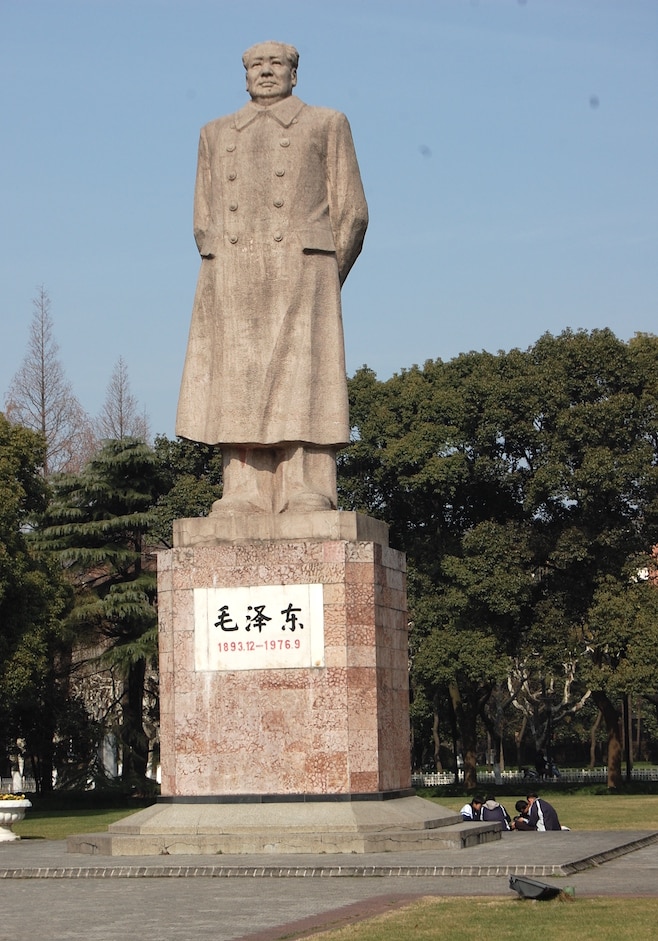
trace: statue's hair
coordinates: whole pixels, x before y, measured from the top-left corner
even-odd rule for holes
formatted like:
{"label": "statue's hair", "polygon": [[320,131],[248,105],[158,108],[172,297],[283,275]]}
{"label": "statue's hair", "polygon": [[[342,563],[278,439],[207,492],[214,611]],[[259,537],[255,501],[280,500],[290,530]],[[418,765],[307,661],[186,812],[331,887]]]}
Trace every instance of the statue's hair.
{"label": "statue's hair", "polygon": [[242,61],[246,70],[248,67],[248,62],[251,55],[257,49],[263,46],[272,44],[280,47],[284,50],[287,61],[292,68],[297,69],[299,60],[299,54],[297,50],[294,46],[274,40],[265,40],[267,41],[257,43],[246,50],[242,57]]}

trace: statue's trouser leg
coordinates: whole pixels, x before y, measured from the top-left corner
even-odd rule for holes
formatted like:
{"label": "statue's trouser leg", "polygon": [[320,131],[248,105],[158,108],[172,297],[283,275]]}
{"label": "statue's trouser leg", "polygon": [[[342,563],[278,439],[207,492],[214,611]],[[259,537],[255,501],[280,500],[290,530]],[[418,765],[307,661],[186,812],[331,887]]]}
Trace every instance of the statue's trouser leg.
{"label": "statue's trouser leg", "polygon": [[276,452],[269,448],[251,448],[231,446],[222,446],[223,475],[223,497],[213,505],[213,513],[229,510],[237,512],[262,512],[271,513],[273,509],[274,474],[276,466]]}
{"label": "statue's trouser leg", "polygon": [[337,500],[336,477],[336,449],[328,447],[314,447],[309,445],[293,444],[281,447],[276,473],[275,512],[307,512],[336,509]]}

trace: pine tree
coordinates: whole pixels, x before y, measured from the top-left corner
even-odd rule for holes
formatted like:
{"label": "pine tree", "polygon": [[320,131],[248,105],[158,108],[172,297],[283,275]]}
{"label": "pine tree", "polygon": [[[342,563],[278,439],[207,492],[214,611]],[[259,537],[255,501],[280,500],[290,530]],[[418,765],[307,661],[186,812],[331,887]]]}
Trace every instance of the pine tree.
{"label": "pine tree", "polygon": [[40,547],[55,554],[74,582],[78,599],[72,616],[81,629],[99,632],[110,644],[104,661],[122,683],[120,743],[122,750],[122,776],[125,781],[139,781],[145,777],[148,755],[148,744],[143,721],[144,686],[147,667],[157,661],[156,574],[154,560],[148,555],[147,536],[152,523],[152,508],[158,496],[159,476],[154,451],[136,439],[108,440],[79,475],[67,475],[57,480],[54,486],[54,497],[37,538]]}

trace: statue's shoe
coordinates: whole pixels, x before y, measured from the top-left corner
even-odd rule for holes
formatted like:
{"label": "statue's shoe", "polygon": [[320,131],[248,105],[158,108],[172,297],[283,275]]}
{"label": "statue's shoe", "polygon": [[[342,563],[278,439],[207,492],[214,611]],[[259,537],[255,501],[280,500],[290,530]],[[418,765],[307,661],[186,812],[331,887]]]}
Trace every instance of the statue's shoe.
{"label": "statue's shoe", "polygon": [[215,516],[227,514],[262,514],[270,512],[257,503],[245,498],[233,497],[224,497],[212,503],[211,516]]}
{"label": "statue's shoe", "polygon": [[325,495],[320,493],[304,491],[292,494],[281,512],[303,513],[334,510],[335,507],[330,499]]}

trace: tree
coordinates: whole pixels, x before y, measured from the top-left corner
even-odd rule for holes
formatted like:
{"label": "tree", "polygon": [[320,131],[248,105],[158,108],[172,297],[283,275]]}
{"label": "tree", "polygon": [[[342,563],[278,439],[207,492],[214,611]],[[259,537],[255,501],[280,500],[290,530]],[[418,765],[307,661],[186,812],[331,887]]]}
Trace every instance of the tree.
{"label": "tree", "polygon": [[487,354],[470,354],[447,364],[437,361],[406,371],[378,387],[373,373],[362,369],[350,384],[355,441],[340,461],[341,498],[350,506],[384,516],[391,526],[391,540],[409,553],[409,589],[413,626],[411,640],[414,685],[423,687],[427,702],[448,702],[461,737],[467,786],[476,786],[476,723],[484,718],[493,689],[505,679],[508,659],[517,645],[531,600],[534,557],[519,492],[524,463],[499,435],[502,402],[498,359]]}
{"label": "tree", "polygon": [[213,502],[221,497],[222,463],[220,450],[216,447],[183,439],[169,440],[165,435],[158,435],[155,440],[154,449],[158,465],[161,484],[161,494],[154,509],[154,523],[150,534],[156,543],[168,547],[172,546],[172,524],[174,519],[205,516],[209,513]]}
{"label": "tree", "polygon": [[59,357],[50,310],[51,302],[47,292],[42,285],[33,301],[34,312],[30,327],[27,352],[21,366],[11,381],[6,400],[6,413],[9,420],[41,434],[46,444],[43,460],[43,472],[46,477],[59,472],[72,472],[78,470],[94,450],[95,444],[90,422],[65,377]]}
{"label": "tree", "polygon": [[[541,444],[536,453],[526,496],[537,518],[542,542],[541,589],[528,642],[574,652],[606,725],[608,736],[608,785],[617,788],[621,782],[621,739],[620,710],[614,696],[623,675],[623,660],[608,659],[608,667],[617,677],[616,683],[607,682],[597,666],[605,649],[625,649],[628,625],[614,614],[611,598],[619,593],[628,598],[640,570],[653,568],[652,550],[658,541],[658,452],[656,439],[658,338],[641,337],[625,345],[608,330],[567,332],[555,338],[545,334],[529,353],[545,397],[535,419]],[[639,604],[652,596],[633,591]],[[599,602],[602,596],[611,604],[607,607]]]}
{"label": "tree", "polygon": [[144,692],[147,667],[157,661],[156,574],[154,560],[149,558],[147,537],[154,518],[152,509],[160,493],[160,480],[155,453],[147,445],[134,439],[106,441],[99,453],[86,465],[81,474],[61,476],[53,485],[53,498],[36,539],[38,546],[56,557],[67,572],[76,589],[76,605],[72,617],[81,631],[96,632],[107,640],[106,664],[121,681],[120,716],[123,779],[130,783],[145,778],[148,755],[148,742],[144,727]]}
{"label": "tree", "polygon": [[138,413],[137,401],[131,393],[127,367],[121,356],[115,366],[108,386],[103,406],[97,422],[97,436],[102,439],[113,439],[122,440],[126,438],[134,438],[147,441],[149,437],[149,422],[145,415]]}
{"label": "tree", "polygon": [[[354,442],[340,460],[340,494],[344,505],[383,517],[390,524],[392,541],[409,555],[413,668],[429,702],[450,702],[461,731],[467,783],[475,782],[474,731],[478,717],[495,737],[499,698],[491,699],[504,668],[533,661],[533,688],[549,690],[565,669],[574,671],[572,704],[567,708],[544,698],[550,723],[571,714],[589,690],[607,723],[609,786],[618,786],[621,777],[619,708],[614,699],[629,677],[622,664],[609,658],[611,630],[624,651],[633,632],[623,619],[602,614],[611,591],[634,598],[644,611],[650,597],[635,586],[638,571],[655,568],[652,550],[658,540],[658,338],[641,335],[626,345],[607,330],[546,335],[526,352],[464,354],[448,363],[433,360],[381,382],[364,366],[350,382]],[[616,677],[613,683],[598,667],[604,659]]]}
{"label": "tree", "polygon": [[2,716],[0,742],[5,753],[16,752],[16,740],[23,740],[32,764],[38,791],[52,790],[56,741],[69,711],[66,662],[71,647],[65,619],[73,600],[58,568],[36,557],[30,548],[26,533],[46,504],[47,488],[40,470],[43,464],[45,446],[42,438],[26,428],[12,425],[0,413],[0,712]]}

